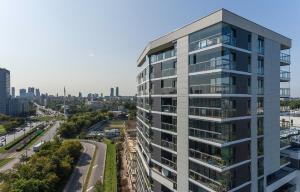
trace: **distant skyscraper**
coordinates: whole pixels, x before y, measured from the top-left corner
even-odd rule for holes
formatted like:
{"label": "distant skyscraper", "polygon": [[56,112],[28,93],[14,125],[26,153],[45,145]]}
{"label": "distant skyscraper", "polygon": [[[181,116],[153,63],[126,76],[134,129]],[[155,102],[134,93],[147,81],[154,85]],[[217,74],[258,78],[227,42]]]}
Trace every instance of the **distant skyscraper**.
{"label": "distant skyscraper", "polygon": [[12,87],[12,93],[11,94],[14,99],[15,97],[15,87]]}
{"label": "distant skyscraper", "polygon": [[83,93],[79,92],[79,98],[82,98],[82,94]]}
{"label": "distant skyscraper", "polygon": [[110,96],[113,97],[114,95],[114,88],[111,88],[110,91]]}
{"label": "distant skyscraper", "polygon": [[103,93],[101,93],[101,98],[103,98]]}
{"label": "distant skyscraper", "polygon": [[38,89],[35,90],[36,97],[40,97],[40,90]]}
{"label": "distant skyscraper", "polygon": [[35,94],[35,88],[33,87],[28,87],[28,97],[33,97],[35,96],[34,92]]}
{"label": "distant skyscraper", "polygon": [[116,87],[116,96],[119,97],[119,87]]}
{"label": "distant skyscraper", "polygon": [[7,106],[10,93],[10,72],[8,70],[1,68],[0,69],[0,113],[7,113],[8,109],[8,107]]}
{"label": "distant skyscraper", "polygon": [[20,97],[25,98],[27,94],[26,93],[26,89],[20,89],[19,92]]}

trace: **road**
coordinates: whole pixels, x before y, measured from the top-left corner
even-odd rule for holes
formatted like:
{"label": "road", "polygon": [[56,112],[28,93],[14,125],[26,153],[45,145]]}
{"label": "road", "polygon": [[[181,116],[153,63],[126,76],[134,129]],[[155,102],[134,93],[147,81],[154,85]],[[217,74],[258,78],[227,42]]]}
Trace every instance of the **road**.
{"label": "road", "polygon": [[[0,168],[0,172],[3,172],[9,169],[13,168],[14,165],[20,161],[21,160],[19,160],[21,156],[24,152],[25,151],[20,151],[22,152],[15,152],[9,155],[8,158],[14,158],[14,159],[2,167]],[[55,135],[56,131],[59,126],[59,122],[56,122],[46,133],[35,142],[33,146],[37,144],[42,141],[50,141]],[[32,148],[27,150],[27,154],[29,157],[33,155],[34,153],[32,149]]]}
{"label": "road", "polygon": [[93,167],[90,179],[88,183],[87,192],[92,192],[95,185],[97,181],[99,181],[103,182],[105,165],[106,155],[106,145],[102,143],[98,142],[95,142],[93,143],[97,145],[97,150],[96,157],[94,161]]}
{"label": "road", "polygon": [[84,149],[82,154],[79,160],[78,159],[78,163],[73,172],[66,186],[65,187],[64,192],[81,192],[83,189],[84,184],[86,179],[89,167],[92,160],[93,155],[95,151],[95,145],[90,143],[85,142],[81,142],[81,145],[82,143]]}
{"label": "road", "polygon": [[[26,125],[24,128],[25,131],[21,131],[20,129],[23,127],[19,127],[15,129],[17,130],[18,128],[20,131],[17,132],[17,131],[13,133],[6,134],[6,136],[2,136],[1,138],[7,137],[6,138],[6,144],[7,144],[28,132],[33,128],[41,124],[41,122],[35,122],[37,123],[33,123],[30,125]],[[1,142],[3,143],[4,146],[5,144],[5,142]]]}

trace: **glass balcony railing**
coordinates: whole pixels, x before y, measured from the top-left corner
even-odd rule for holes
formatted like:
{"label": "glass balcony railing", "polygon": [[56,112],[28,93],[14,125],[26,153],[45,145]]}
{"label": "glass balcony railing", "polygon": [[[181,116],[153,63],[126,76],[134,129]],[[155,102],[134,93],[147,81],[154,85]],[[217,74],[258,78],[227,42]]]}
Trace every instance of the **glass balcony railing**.
{"label": "glass balcony railing", "polygon": [[237,139],[238,138],[234,135],[233,135],[210,131],[200,130],[201,129],[191,128],[190,126],[189,131],[189,135],[195,137],[203,139],[214,142],[222,144],[225,143],[233,141]]}
{"label": "glass balcony railing", "polygon": [[258,107],[257,110],[257,115],[263,115],[264,113],[264,107]]}
{"label": "glass balcony railing", "polygon": [[216,108],[212,108],[196,107],[190,106],[189,109],[190,115],[199,116],[207,117],[218,118],[227,118],[241,116],[243,115],[237,113],[236,109],[228,109]]}
{"label": "glass balcony railing", "polygon": [[236,93],[236,89],[235,85],[223,84],[217,85],[207,84],[204,84],[200,85],[190,85],[190,94],[232,94]]}
{"label": "glass balcony railing", "polygon": [[264,47],[260,47],[259,45],[258,49],[258,53],[263,55],[265,50]]}
{"label": "glass balcony railing", "polygon": [[177,151],[177,144],[166,140],[164,140],[162,138],[161,142],[161,146],[168,148],[172,150]]}
{"label": "glass balcony railing", "polygon": [[216,69],[220,69],[235,70],[236,68],[236,63],[227,59],[223,58],[219,58],[215,59],[212,59],[207,61],[199,62],[194,64],[190,64],[189,67],[189,71],[190,73],[204,71],[212,70]]}
{"label": "glass balcony railing", "polygon": [[161,128],[164,130],[175,132],[177,131],[177,126],[173,124],[162,122],[161,124]]}
{"label": "glass balcony railing", "polygon": [[207,187],[212,189],[216,191],[221,191],[226,189],[224,188],[223,188],[221,184],[215,181],[214,180],[200,174],[192,170],[189,170],[189,177],[195,181],[200,183]]}
{"label": "glass balcony railing", "polygon": [[290,55],[285,53],[280,53],[280,62],[282,62],[290,64]]}
{"label": "glass balcony railing", "polygon": [[209,37],[199,40],[191,42],[190,43],[190,51],[194,51],[208,47],[222,43],[234,46],[236,46],[236,39],[230,34],[222,34],[218,33],[220,34],[213,35]]}
{"label": "glass balcony railing", "polygon": [[280,97],[290,97],[290,88],[280,88]]}
{"label": "glass balcony railing", "polygon": [[164,112],[172,113],[176,113],[177,109],[177,106],[169,105],[162,105],[161,107],[161,111]]}
{"label": "glass balcony railing", "polygon": [[176,162],[174,162],[166,158],[162,157],[161,158],[161,163],[168,166],[169,167],[174,169],[175,171],[177,168]]}
{"label": "glass balcony railing", "polygon": [[199,160],[206,163],[220,168],[224,168],[226,165],[226,161],[221,158],[221,157],[211,155],[204,153],[201,152],[193,149],[189,149],[189,153],[190,157],[191,157],[195,159]]}
{"label": "glass balcony railing", "polygon": [[177,94],[177,88],[175,87],[164,87],[166,88],[161,88],[161,94]]}
{"label": "glass balcony railing", "polygon": [[257,92],[258,95],[263,95],[264,93],[264,88],[262,87],[258,87]]}
{"label": "glass balcony railing", "polygon": [[290,72],[286,71],[280,71],[280,80],[283,81],[290,81]]}
{"label": "glass balcony railing", "polygon": [[280,166],[284,165],[290,162],[289,158],[284,156],[280,156]]}
{"label": "glass balcony railing", "polygon": [[172,76],[176,75],[176,70],[177,72],[176,68],[168,68],[170,69],[165,69],[161,71],[162,75],[162,77]]}
{"label": "glass balcony railing", "polygon": [[289,138],[281,138],[280,141],[280,148],[283,148],[289,146],[291,143],[291,139]]}
{"label": "glass balcony railing", "polygon": [[162,60],[170,58],[176,56],[176,52],[175,49],[171,49],[173,50],[170,50],[160,53],[156,55],[152,55],[150,59],[151,61],[151,63],[157,62]]}

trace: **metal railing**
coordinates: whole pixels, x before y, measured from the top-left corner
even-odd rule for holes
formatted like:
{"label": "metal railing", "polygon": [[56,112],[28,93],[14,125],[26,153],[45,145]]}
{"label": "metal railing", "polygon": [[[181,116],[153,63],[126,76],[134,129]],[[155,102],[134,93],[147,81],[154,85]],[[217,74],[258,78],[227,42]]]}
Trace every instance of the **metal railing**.
{"label": "metal railing", "polygon": [[223,188],[222,187],[221,184],[207,177],[200,174],[195,171],[191,170],[189,170],[189,177],[194,180],[212,189],[216,191],[218,191]]}
{"label": "metal railing", "polygon": [[225,84],[215,85],[207,84],[204,84],[200,85],[190,85],[190,94],[232,94],[236,93],[236,89],[235,85]]}
{"label": "metal railing", "polygon": [[190,51],[194,51],[205,48],[211,46],[216,45],[222,43],[234,46],[236,46],[236,39],[230,34],[223,34],[219,33],[214,35],[213,35],[209,37],[201,39],[196,41],[190,42]]}
{"label": "metal railing", "polygon": [[207,61],[197,62],[199,63],[191,64],[189,66],[189,71],[190,73],[204,71],[212,70],[217,69],[222,69],[235,70],[236,68],[236,63],[233,61],[228,60],[230,59],[220,58],[214,58],[216,59],[211,59]]}

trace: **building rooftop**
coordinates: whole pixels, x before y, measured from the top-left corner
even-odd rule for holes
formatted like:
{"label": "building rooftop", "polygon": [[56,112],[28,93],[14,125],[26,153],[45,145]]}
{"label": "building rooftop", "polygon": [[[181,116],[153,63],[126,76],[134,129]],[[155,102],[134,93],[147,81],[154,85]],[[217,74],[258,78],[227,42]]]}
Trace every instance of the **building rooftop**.
{"label": "building rooftop", "polygon": [[222,21],[232,25],[240,27],[246,30],[268,38],[278,42],[286,48],[291,47],[291,39],[269,29],[263,26],[251,21],[236,14],[225,9],[221,9],[193,22],[173,31],[154,40],[149,42],[142,52],[137,61],[139,67],[145,60],[145,56],[152,53],[159,51],[156,47],[160,47],[163,49],[169,47],[172,42],[191,33],[195,32],[201,29],[205,28]]}

